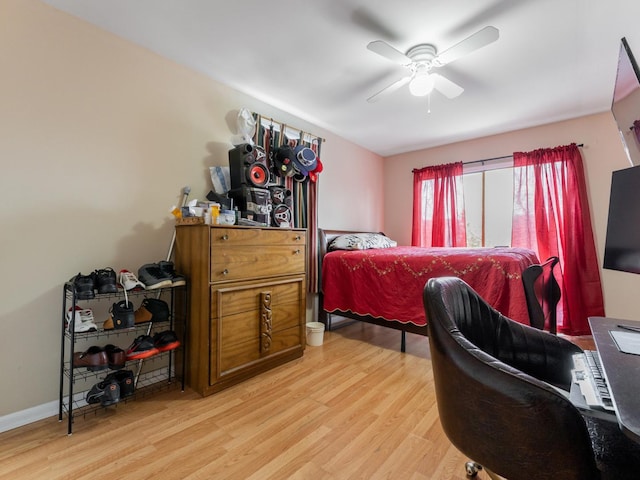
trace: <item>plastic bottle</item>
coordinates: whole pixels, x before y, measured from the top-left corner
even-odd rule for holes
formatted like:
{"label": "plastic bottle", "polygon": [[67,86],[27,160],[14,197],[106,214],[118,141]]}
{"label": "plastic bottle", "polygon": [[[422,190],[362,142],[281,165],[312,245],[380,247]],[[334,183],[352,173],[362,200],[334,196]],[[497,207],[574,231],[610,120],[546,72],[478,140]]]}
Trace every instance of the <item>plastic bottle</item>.
{"label": "plastic bottle", "polygon": [[215,203],[210,206],[211,211],[211,223],[216,226],[219,222],[220,206],[221,205],[217,203]]}

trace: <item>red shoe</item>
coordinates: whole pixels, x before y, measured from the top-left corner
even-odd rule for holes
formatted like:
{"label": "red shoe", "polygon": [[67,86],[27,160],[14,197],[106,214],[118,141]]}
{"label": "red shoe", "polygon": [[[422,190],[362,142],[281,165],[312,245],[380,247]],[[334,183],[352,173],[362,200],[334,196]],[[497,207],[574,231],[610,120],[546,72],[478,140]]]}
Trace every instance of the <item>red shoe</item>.
{"label": "red shoe", "polygon": [[159,352],[164,352],[176,349],[180,346],[180,342],[177,337],[174,331],[166,330],[168,331],[161,332],[154,335],[153,340],[155,346]]}
{"label": "red shoe", "polygon": [[148,335],[142,335],[137,337],[131,345],[126,352],[126,356],[127,360],[131,360],[142,359],[148,358],[159,353],[159,350],[155,347],[154,342],[152,337]]}

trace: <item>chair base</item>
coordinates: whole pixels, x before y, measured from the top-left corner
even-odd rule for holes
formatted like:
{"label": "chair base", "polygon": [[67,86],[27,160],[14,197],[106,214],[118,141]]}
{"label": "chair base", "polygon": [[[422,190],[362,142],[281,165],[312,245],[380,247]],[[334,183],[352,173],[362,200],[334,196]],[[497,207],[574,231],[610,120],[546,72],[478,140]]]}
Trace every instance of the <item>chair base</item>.
{"label": "chair base", "polygon": [[[479,471],[479,470],[483,469],[482,465],[472,461],[470,461],[465,463],[465,468],[467,477],[475,477]],[[490,479],[495,480],[504,480],[500,476],[485,468],[485,470]]]}

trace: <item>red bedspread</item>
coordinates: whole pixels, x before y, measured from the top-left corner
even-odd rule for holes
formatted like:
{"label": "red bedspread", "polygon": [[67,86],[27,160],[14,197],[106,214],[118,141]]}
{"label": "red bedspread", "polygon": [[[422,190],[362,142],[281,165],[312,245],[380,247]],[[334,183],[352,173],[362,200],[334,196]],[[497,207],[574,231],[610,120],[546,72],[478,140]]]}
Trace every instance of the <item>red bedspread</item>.
{"label": "red bedspread", "polygon": [[424,285],[429,278],[443,276],[453,276],[460,277],[479,293],[486,301],[503,314],[521,323],[529,324],[521,273],[529,264],[539,263],[534,251],[518,248],[442,248],[396,247],[391,248],[351,251],[331,251],[324,256],[322,267],[322,288],[324,296],[324,310],[331,312],[340,311],[418,325],[426,325],[422,296]]}

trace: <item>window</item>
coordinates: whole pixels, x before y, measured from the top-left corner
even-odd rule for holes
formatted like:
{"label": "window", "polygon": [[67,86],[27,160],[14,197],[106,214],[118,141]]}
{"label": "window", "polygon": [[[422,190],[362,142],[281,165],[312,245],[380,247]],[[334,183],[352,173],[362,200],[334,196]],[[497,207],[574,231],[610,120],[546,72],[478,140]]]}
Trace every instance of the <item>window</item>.
{"label": "window", "polygon": [[502,163],[498,165],[492,164],[492,170],[484,170],[482,165],[466,168],[463,177],[464,201],[466,220],[467,247],[481,247],[510,246],[511,240],[513,205],[513,169],[509,160],[508,164]]}

